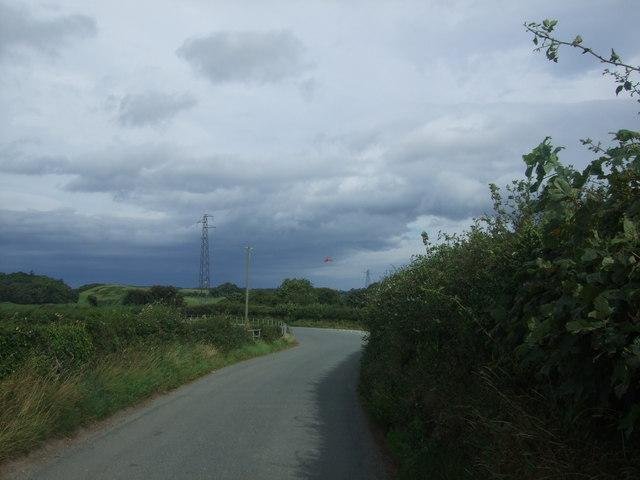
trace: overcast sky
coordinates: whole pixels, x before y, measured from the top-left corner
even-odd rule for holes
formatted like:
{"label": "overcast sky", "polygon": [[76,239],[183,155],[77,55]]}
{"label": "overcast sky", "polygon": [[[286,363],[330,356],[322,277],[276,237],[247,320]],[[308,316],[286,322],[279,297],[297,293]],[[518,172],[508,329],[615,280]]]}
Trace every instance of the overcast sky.
{"label": "overcast sky", "polygon": [[637,0],[516,1],[510,0],[355,1],[219,2],[208,0],[66,0],[0,1],[0,271],[34,270],[77,285],[90,282],[197,285],[200,233],[196,221],[205,211],[213,215],[216,228],[212,233],[212,282],[234,281],[242,285],[243,245],[254,245],[254,285],[275,286],[285,277],[307,277],[319,286],[361,287],[366,268],[375,279],[423,251],[419,232],[460,231],[478,215],[490,209],[488,182],[506,183],[524,172],[521,157],[547,135],[566,148],[563,160],[581,167],[591,158],[577,140],[588,136],[607,141],[612,130],[638,127],[637,103],[612,95],[614,85],[600,74],[601,66],[575,52],[563,51],[557,65],[532,52],[531,37],[523,31],[523,21],[559,18],[559,35],[572,39],[579,32],[588,45],[607,53],[613,45],[624,61],[640,64],[640,7]]}

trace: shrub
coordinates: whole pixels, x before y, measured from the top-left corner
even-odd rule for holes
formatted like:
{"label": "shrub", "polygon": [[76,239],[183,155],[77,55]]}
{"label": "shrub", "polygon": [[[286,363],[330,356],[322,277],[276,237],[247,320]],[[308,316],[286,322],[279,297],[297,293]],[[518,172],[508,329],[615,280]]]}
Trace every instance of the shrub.
{"label": "shrub", "polygon": [[216,286],[218,287],[210,288],[209,291],[210,295],[216,297],[227,297],[234,294],[240,294],[244,291],[242,289],[233,283],[227,282]]}
{"label": "shrub", "polygon": [[211,343],[221,351],[228,351],[242,346],[252,341],[250,334],[241,326],[234,325],[234,320],[228,316],[223,316],[186,320],[178,308],[156,303],[147,305],[140,309],[72,306],[43,308],[32,306],[19,309],[10,314],[10,309],[4,308],[0,310],[0,379],[10,374],[30,359],[35,359],[37,364],[65,372],[94,361],[104,355],[118,352],[125,348],[148,341],[169,343],[174,342],[202,342]]}
{"label": "shrub", "polygon": [[304,305],[312,303],[316,301],[316,294],[310,281],[306,279],[284,279],[277,291],[282,303],[291,303],[299,305]]}
{"label": "shrub", "polygon": [[10,274],[0,273],[0,302],[10,302],[20,304],[70,303],[78,301],[78,292],[73,290],[61,280],[56,280],[46,276],[19,272]]}
{"label": "shrub", "polygon": [[122,303],[124,305],[144,305],[152,302],[153,300],[149,292],[145,290],[141,289],[131,289],[126,292],[123,298]]}
{"label": "shrub", "polygon": [[185,304],[184,297],[175,286],[167,286],[155,285],[150,288],[148,292],[152,302],[161,303],[165,305],[176,307],[184,306]]}
{"label": "shrub", "polygon": [[[497,186],[491,186],[495,214],[481,218],[463,235],[443,236],[441,244],[431,245],[425,232],[426,254],[383,280],[370,297],[365,318],[370,334],[362,361],[361,392],[373,416],[387,429],[391,446],[401,458],[401,478],[587,478],[638,478],[640,471],[640,132],[619,130],[608,149],[584,139],[583,143],[598,156],[581,172],[560,163],[559,151],[547,138],[524,157],[526,178],[508,185],[506,202]],[[554,24],[545,21],[545,32],[550,33]]]}

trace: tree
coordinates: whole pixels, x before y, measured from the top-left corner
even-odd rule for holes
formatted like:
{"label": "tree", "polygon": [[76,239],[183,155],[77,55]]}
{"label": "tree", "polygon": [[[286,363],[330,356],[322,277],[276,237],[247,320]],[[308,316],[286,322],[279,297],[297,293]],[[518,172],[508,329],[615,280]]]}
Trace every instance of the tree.
{"label": "tree", "polygon": [[278,294],[283,302],[303,305],[306,304],[314,303],[317,299],[312,283],[306,279],[297,279],[285,279],[280,285]]}
{"label": "tree", "polygon": [[339,291],[329,288],[316,288],[315,290],[317,297],[318,303],[335,305],[341,303],[341,296]]}
{"label": "tree", "polygon": [[77,302],[78,297],[78,293],[61,280],[56,280],[46,276],[29,273],[17,272],[9,274],[0,273],[0,302],[11,302],[21,304],[67,303]]}
{"label": "tree", "polygon": [[125,305],[143,305],[153,303],[160,303],[164,305],[178,307],[184,306],[185,304],[184,298],[177,288],[173,286],[154,285],[147,290],[139,289],[129,289],[121,302]]}
{"label": "tree", "polygon": [[169,306],[181,307],[185,305],[184,297],[175,286],[170,286],[154,285],[149,290],[149,294],[152,302],[159,303]]}
{"label": "tree", "polygon": [[152,302],[151,296],[148,291],[141,289],[128,289],[122,300],[122,305],[144,305]]}
{"label": "tree", "polygon": [[235,294],[243,293],[243,291],[240,287],[233,283],[228,282],[220,284],[216,287],[210,289],[209,291],[210,295],[217,297],[229,297]]}

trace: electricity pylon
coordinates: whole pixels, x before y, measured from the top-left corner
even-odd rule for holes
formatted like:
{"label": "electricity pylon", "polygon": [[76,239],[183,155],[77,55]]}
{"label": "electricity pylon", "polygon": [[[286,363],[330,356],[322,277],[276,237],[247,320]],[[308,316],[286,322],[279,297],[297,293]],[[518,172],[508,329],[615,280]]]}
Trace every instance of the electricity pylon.
{"label": "electricity pylon", "polygon": [[368,268],[365,272],[365,277],[364,288],[366,288],[371,284],[371,280],[370,271]]}
{"label": "electricity pylon", "polygon": [[213,219],[213,216],[205,213],[201,219],[196,223],[202,224],[201,243],[200,263],[199,280],[199,288],[203,291],[207,290],[210,286],[210,267],[209,252],[208,229],[215,228],[213,225],[209,225],[208,220],[209,218]]}

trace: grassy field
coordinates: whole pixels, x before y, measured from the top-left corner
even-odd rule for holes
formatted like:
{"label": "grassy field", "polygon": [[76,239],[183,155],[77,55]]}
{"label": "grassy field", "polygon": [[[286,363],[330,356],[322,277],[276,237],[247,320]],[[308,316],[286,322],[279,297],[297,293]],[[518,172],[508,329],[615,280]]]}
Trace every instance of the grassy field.
{"label": "grassy field", "polygon": [[171,343],[151,342],[130,347],[105,357],[96,365],[63,375],[53,372],[42,372],[42,366],[27,365],[0,381],[0,462],[29,451],[48,438],[70,434],[79,427],[104,418],[120,409],[134,404],[154,394],[172,389],[221,367],[246,359],[284,349],[296,344],[291,336],[270,343],[258,342],[223,353],[210,344],[204,343],[187,344],[176,342]]}
{"label": "grassy field", "polygon": [[[88,296],[93,295],[97,298],[99,305],[103,305],[108,306],[121,304],[123,298],[128,290],[137,289],[142,290],[146,290],[150,287],[113,284],[106,284],[104,285],[99,285],[83,291],[80,293],[78,303],[84,305],[89,305]],[[224,299],[223,297],[200,296],[200,289],[186,288],[180,288],[179,291],[184,296],[186,304],[190,306],[197,305],[203,305],[216,303]]]}

